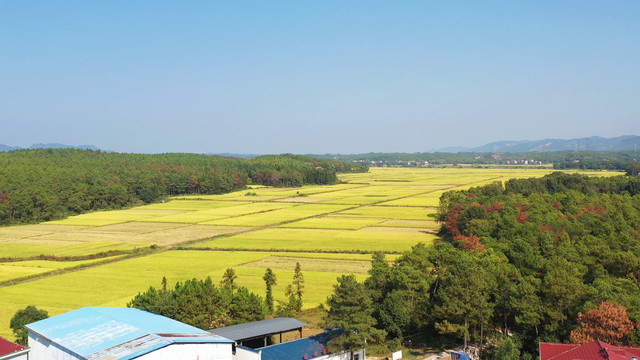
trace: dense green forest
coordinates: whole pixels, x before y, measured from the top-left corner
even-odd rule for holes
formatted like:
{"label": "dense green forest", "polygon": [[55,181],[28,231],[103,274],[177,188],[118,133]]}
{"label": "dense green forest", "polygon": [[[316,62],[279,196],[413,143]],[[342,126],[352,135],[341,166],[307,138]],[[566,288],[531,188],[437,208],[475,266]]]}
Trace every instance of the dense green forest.
{"label": "dense green forest", "polygon": [[[574,174],[554,173],[539,179],[516,179],[461,191],[446,192],[441,198],[439,219],[443,224],[441,232],[442,239],[432,247],[418,245],[389,265],[381,253],[375,254],[370,276],[363,284],[373,301],[369,309],[379,330],[385,330],[389,339],[401,339],[416,334],[430,338],[431,344],[449,340],[455,342],[467,339],[477,344],[484,344],[484,358],[535,358],[539,341],[566,342],[584,339],[588,330],[578,320],[594,312],[619,307],[624,318],[620,323],[620,330],[594,331],[600,339],[621,344],[640,343],[640,333],[636,327],[640,318],[640,178],[623,176],[606,178],[590,177]],[[512,354],[506,357],[497,357],[497,353],[506,351]],[[618,334],[616,338],[606,336],[607,332]]]}
{"label": "dense green forest", "polygon": [[261,156],[251,159],[226,158],[194,154],[166,154],[154,155],[110,153],[90,150],[68,149],[39,149],[35,150],[19,150],[0,153],[0,225],[35,222],[56,219],[93,210],[121,208],[137,204],[154,202],[171,195],[190,194],[219,194],[241,189],[251,184],[294,187],[309,184],[331,184],[337,181],[336,172],[366,172],[368,167],[360,165],[290,154]]}
{"label": "dense green forest", "polygon": [[488,165],[531,165],[552,164],[559,169],[571,168],[613,170],[625,170],[630,163],[637,163],[640,159],[640,155],[635,151],[556,151],[554,152],[500,153],[486,152],[482,153],[472,152],[446,153],[442,152],[428,153],[375,153],[339,155],[328,154],[315,156],[328,159],[332,159],[354,163],[365,163],[371,166],[395,166],[410,167],[425,166],[425,160],[430,165],[459,164]]}

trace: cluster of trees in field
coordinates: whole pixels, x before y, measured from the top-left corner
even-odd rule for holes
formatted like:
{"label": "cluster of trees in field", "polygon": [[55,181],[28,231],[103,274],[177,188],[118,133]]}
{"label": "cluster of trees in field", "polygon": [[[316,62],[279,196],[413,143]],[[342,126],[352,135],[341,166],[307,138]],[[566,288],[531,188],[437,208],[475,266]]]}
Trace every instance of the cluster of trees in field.
{"label": "cluster of trees in field", "polygon": [[28,305],[25,309],[18,310],[10,320],[10,327],[16,338],[16,343],[24,346],[28,346],[28,331],[25,326],[25,325],[41,320],[48,318],[48,312],[45,310],[41,310],[32,305]]}
{"label": "cluster of trees in field", "polygon": [[369,168],[356,164],[349,164],[336,161],[289,154],[263,156],[251,159],[226,158],[194,154],[166,154],[154,155],[109,153],[89,150],[71,149],[39,149],[35,150],[19,150],[0,153],[0,225],[45,221],[93,210],[119,208],[142,203],[151,203],[170,195],[193,194],[220,194],[244,188],[250,184],[293,187],[308,184],[331,184],[337,181],[336,172],[366,172]]}
{"label": "cluster of trees in field", "polygon": [[[539,179],[508,180],[504,185],[496,183],[463,191],[449,192],[442,195],[439,218],[443,223],[442,240],[429,247],[419,244],[389,265],[382,253],[375,253],[369,278],[362,284],[348,278],[352,294],[362,292],[373,301],[360,300],[349,311],[361,320],[352,320],[367,327],[358,329],[359,340],[380,338],[383,330],[389,339],[401,339],[414,334],[431,337],[431,343],[444,340],[471,341],[481,346],[485,359],[535,358],[539,341],[562,342],[584,342],[597,338],[619,345],[640,344],[640,332],[637,327],[640,320],[640,178],[626,177],[592,178],[574,174],[554,173]],[[357,338],[348,339],[348,332],[337,344],[341,346],[360,346]],[[340,284],[332,296],[342,292]],[[335,318],[348,319],[345,314]]]}
{"label": "cluster of trees in field", "polygon": [[168,288],[166,278],[162,278],[162,287],[158,289],[152,286],[145,292],[137,294],[126,306],[133,307],[171,318],[205,330],[265,319],[267,315],[275,314],[282,316],[290,317],[301,311],[304,280],[300,264],[296,263],[292,282],[286,289],[287,302],[279,301],[275,307],[272,290],[272,286],[277,285],[277,278],[275,274],[270,268],[266,269],[263,279],[266,287],[266,295],[265,299],[236,283],[237,276],[234,269],[230,268],[226,270],[219,285],[215,284],[209,276],[204,280],[195,279],[176,283],[173,288]]}
{"label": "cluster of trees in field", "polygon": [[422,162],[427,161],[431,165],[460,164],[485,165],[505,165],[522,164],[526,161],[527,165],[546,164],[554,164],[554,168],[561,169],[575,168],[580,169],[607,170],[625,170],[629,164],[637,163],[640,158],[637,152],[633,151],[556,151],[554,152],[499,153],[487,152],[470,152],[448,153],[441,152],[427,153],[375,153],[340,155],[313,155],[319,157],[357,163],[365,163],[371,166],[389,166],[412,167],[423,166]]}
{"label": "cluster of trees in field", "polygon": [[205,330],[236,324],[265,319],[268,312],[262,297],[250,291],[245,287],[238,286],[235,281],[236,277],[234,269],[228,269],[220,284],[215,284],[209,276],[204,280],[195,279],[176,283],[173,288],[168,288],[166,278],[163,278],[161,288],[150,287],[146,292],[137,294],[126,306],[133,307],[171,318]]}

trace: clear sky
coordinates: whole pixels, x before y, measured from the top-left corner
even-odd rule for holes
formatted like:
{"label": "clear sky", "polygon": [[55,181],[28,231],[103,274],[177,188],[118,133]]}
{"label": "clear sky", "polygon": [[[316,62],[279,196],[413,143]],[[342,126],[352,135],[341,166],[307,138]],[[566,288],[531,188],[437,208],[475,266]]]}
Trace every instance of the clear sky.
{"label": "clear sky", "polygon": [[27,147],[34,143],[88,144],[120,152],[350,153],[371,152],[415,152],[456,145],[475,146],[494,141],[640,134],[640,0],[580,1],[371,1],[50,1],[10,0],[0,2],[0,144]]}

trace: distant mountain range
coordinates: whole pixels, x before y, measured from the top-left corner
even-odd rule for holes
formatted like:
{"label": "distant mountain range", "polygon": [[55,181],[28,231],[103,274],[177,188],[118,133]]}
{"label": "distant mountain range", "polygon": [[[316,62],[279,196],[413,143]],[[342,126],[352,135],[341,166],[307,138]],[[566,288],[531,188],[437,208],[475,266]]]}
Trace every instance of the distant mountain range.
{"label": "distant mountain range", "polygon": [[[479,152],[483,153],[492,152],[510,152],[515,153],[538,152],[567,151],[613,151],[632,150],[640,148],[640,136],[632,135],[626,135],[612,138],[606,138],[595,136],[586,138],[568,139],[523,140],[519,141],[503,141],[495,142],[472,148],[457,146],[429,150],[428,152],[446,152],[450,153],[463,152]],[[101,150],[97,147],[92,145],[83,145],[75,146],[56,143],[49,143],[47,144],[39,143],[31,145],[28,149],[54,148],[75,148],[80,149]],[[248,158],[260,156],[256,154],[226,153],[209,153],[206,155],[212,155],[241,158]],[[0,144],[0,152],[15,150],[22,148]]]}
{"label": "distant mountain range", "polygon": [[434,152],[510,152],[514,153],[537,152],[568,151],[611,151],[632,150],[640,147],[640,136],[631,135],[619,136],[621,137],[606,138],[595,136],[586,138],[568,139],[555,139],[533,140],[511,141],[503,141],[495,142],[473,148],[457,147],[453,147],[431,150]]}

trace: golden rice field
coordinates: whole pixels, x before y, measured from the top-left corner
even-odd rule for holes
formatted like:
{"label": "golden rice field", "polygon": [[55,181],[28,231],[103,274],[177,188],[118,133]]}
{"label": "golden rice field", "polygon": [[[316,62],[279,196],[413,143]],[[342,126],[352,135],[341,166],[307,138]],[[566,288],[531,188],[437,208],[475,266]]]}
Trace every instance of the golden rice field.
{"label": "golden rice field", "polygon": [[[233,267],[238,275],[238,283],[264,295],[263,275],[266,268],[272,268],[279,281],[273,292],[277,299],[284,300],[284,290],[291,281],[296,262],[301,263],[305,280],[304,307],[313,307],[323,303],[331,292],[338,275],[351,272],[361,279],[366,278],[372,251],[387,251],[389,260],[395,259],[399,253],[420,242],[431,244],[439,227],[434,218],[439,198],[443,192],[471,187],[512,178],[537,177],[550,173],[552,169],[527,169],[505,168],[492,169],[452,168],[425,169],[374,168],[367,174],[340,174],[341,184],[287,189],[260,186],[224,195],[196,195],[175,197],[166,202],[142,206],[126,210],[95,212],[41,224],[0,228],[0,258],[13,260],[0,262],[0,282],[17,281],[14,285],[0,286],[0,336],[14,338],[9,329],[9,319],[19,309],[32,305],[45,309],[52,315],[85,306],[124,306],[136,294],[160,283],[164,275],[170,283],[209,276],[218,282],[226,268]],[[105,260],[86,258],[110,250],[118,250],[131,254]],[[72,258],[61,261],[31,259],[42,255]],[[611,172],[592,172],[591,175],[616,175]],[[140,253],[133,251],[142,247],[150,251]],[[36,280],[19,281],[41,275]]]}

